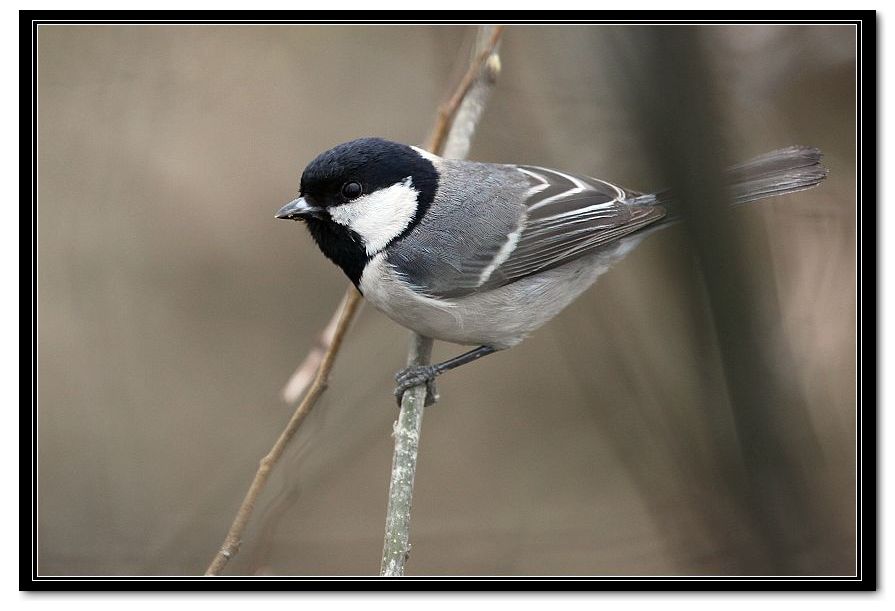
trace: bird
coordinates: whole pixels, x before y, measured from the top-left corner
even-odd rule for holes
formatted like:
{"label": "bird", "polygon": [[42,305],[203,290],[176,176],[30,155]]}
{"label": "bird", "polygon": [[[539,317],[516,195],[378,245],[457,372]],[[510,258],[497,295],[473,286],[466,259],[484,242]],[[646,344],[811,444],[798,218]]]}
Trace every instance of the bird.
{"label": "bird", "polygon": [[[441,363],[408,367],[396,373],[394,394],[399,404],[406,389],[423,384],[427,385],[426,406],[437,401],[436,376],[495,352],[511,348],[553,318],[655,230],[671,226],[680,219],[673,192],[641,193],[601,179],[538,166],[491,163],[443,158],[418,147],[371,136],[342,143],[316,156],[301,174],[299,195],[276,212],[275,219],[302,221],[324,256],[341,268],[363,297],[395,322],[423,336],[475,348]],[[732,206],[812,188],[827,176],[820,149],[807,146],[788,146],[726,170]]]}

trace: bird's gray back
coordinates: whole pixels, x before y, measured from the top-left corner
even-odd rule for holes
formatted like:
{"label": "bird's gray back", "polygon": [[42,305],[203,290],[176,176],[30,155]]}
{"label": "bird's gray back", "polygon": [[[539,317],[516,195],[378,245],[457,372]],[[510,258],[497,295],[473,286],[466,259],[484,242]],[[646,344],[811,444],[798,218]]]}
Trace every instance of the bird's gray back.
{"label": "bird's gray back", "polygon": [[450,160],[442,160],[438,166],[441,176],[433,203],[421,221],[407,236],[389,247],[387,261],[400,270],[404,280],[428,294],[446,296],[467,292],[476,288],[482,271],[493,261],[511,234],[519,228],[525,213],[525,194],[531,183],[513,166]]}

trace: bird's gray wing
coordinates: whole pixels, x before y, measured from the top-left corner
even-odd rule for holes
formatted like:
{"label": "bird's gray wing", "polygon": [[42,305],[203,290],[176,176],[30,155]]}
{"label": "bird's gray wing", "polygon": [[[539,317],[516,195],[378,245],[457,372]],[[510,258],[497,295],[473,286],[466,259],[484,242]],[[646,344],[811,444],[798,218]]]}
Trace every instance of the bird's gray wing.
{"label": "bird's gray wing", "polygon": [[443,174],[457,172],[458,176],[447,176],[444,185],[469,185],[464,192],[438,194],[439,203],[404,241],[390,249],[389,260],[409,284],[428,296],[452,298],[498,287],[578,258],[660,219],[666,213],[661,206],[639,204],[655,202],[652,197],[630,192],[600,180],[570,175],[546,168],[456,162],[440,169]]}
{"label": "bird's gray wing", "polygon": [[661,219],[666,213],[664,207],[656,205],[654,197],[627,190],[602,180],[581,176],[576,176],[549,169],[529,166],[519,166],[518,170],[531,177],[534,184],[530,189],[526,201],[526,218],[514,249],[496,267],[483,286],[500,286],[539,272],[553,268],[590,253]]}
{"label": "bird's gray wing", "polygon": [[420,293],[433,297],[453,297],[471,293],[478,289],[492,272],[487,267],[507,245],[510,236],[524,224],[526,192],[530,187],[530,179],[513,166],[441,159],[438,166],[440,176],[435,200],[418,224],[407,236],[387,248],[387,260],[398,275]]}

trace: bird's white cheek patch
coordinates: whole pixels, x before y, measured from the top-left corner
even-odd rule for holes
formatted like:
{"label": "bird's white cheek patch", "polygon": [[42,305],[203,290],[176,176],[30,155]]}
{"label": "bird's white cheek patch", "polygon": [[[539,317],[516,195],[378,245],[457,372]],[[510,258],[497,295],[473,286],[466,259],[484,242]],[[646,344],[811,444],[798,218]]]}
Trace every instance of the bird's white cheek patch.
{"label": "bird's white cheek patch", "polygon": [[416,212],[418,192],[412,185],[412,179],[408,176],[403,182],[361,197],[353,201],[330,208],[329,213],[333,221],[351,229],[363,239],[367,254],[371,255],[380,251],[393,239],[402,233],[411,222]]}

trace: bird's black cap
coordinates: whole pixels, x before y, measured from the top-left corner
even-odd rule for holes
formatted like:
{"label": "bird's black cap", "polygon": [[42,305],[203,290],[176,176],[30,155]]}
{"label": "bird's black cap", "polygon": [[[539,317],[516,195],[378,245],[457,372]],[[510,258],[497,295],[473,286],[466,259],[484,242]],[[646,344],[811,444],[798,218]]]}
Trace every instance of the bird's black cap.
{"label": "bird's black cap", "polygon": [[348,182],[355,181],[361,184],[365,195],[401,182],[411,176],[414,188],[420,192],[420,200],[427,207],[434,198],[438,177],[433,163],[409,146],[379,138],[358,139],[341,144],[319,155],[307,165],[301,178],[301,195],[317,206],[326,207],[343,203],[342,186]]}

